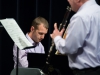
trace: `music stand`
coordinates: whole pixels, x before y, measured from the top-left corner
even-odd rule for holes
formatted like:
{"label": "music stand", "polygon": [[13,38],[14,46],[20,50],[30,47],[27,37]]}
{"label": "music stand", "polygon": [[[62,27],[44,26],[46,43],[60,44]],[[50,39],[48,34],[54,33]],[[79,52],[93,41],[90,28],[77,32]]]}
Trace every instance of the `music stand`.
{"label": "music stand", "polygon": [[[3,28],[3,27],[0,23],[0,56],[1,54],[1,35]],[[0,75],[1,73],[1,61],[0,63]],[[1,60],[1,55],[0,57],[0,62]]]}

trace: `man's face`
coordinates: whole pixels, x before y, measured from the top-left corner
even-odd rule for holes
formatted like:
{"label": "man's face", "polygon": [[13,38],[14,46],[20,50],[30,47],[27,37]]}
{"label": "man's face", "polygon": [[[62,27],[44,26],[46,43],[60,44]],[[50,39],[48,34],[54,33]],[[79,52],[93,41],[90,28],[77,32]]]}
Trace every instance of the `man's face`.
{"label": "man's face", "polygon": [[32,29],[31,27],[32,31],[31,29],[32,37],[30,37],[34,40],[32,41],[39,42],[44,39],[45,35],[46,34],[47,34],[48,29],[47,29],[42,25],[44,24],[40,24],[36,30],[32,25]]}

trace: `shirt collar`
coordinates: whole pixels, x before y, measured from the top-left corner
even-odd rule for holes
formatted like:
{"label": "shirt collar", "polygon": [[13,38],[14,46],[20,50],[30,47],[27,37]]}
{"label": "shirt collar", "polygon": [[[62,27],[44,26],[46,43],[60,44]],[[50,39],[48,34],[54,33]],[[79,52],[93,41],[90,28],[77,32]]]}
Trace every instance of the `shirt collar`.
{"label": "shirt collar", "polygon": [[[34,45],[35,42],[29,37],[28,33],[27,32],[26,37],[29,41],[31,43]],[[36,44],[39,45],[39,43]]]}
{"label": "shirt collar", "polygon": [[96,4],[96,1],[94,0],[89,0],[83,4],[79,9],[77,12],[78,12],[84,8],[86,8],[94,4]]}

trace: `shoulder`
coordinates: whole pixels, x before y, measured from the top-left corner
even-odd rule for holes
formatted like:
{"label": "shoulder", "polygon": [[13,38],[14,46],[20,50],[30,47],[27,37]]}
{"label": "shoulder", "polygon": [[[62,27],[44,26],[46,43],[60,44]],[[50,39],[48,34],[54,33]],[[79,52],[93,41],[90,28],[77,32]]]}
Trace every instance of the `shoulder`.
{"label": "shoulder", "polygon": [[40,41],[39,43],[39,47],[41,47],[41,53],[45,53],[45,50],[43,45]]}
{"label": "shoulder", "polygon": [[[76,13],[71,17],[70,21],[74,21],[72,20],[76,21],[80,20],[79,19],[84,22],[85,22],[85,23],[90,21],[94,18],[97,18],[97,14],[99,17],[100,13],[100,6],[96,5],[90,7],[88,7],[81,10]],[[97,10],[97,8],[98,8],[98,9]]]}
{"label": "shoulder", "polygon": [[39,41],[39,46],[42,46],[40,47],[44,48],[43,44],[40,42]]}

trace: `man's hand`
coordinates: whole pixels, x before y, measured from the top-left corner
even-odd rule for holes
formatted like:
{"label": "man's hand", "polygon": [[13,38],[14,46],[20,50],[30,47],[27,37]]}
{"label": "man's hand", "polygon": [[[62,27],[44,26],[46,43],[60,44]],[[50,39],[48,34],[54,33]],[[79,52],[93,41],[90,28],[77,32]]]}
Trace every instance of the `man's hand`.
{"label": "man's hand", "polygon": [[53,39],[57,36],[62,36],[63,33],[65,29],[63,28],[60,32],[57,27],[57,23],[55,23],[54,26],[54,30],[52,34],[50,34],[51,38]]}

